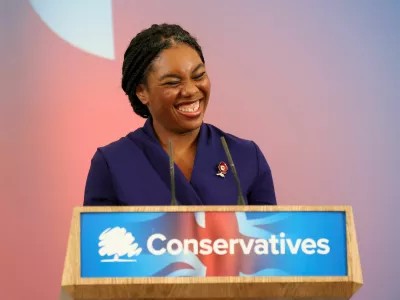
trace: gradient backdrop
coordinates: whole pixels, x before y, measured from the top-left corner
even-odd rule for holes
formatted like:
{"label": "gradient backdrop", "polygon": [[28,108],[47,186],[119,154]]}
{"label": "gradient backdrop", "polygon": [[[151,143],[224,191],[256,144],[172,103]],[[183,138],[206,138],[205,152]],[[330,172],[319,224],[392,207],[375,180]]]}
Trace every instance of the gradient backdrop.
{"label": "gradient backdrop", "polygon": [[211,100],[206,120],[228,132],[258,142],[271,166],[279,204],[330,205],[353,205],[365,283],[354,299],[359,300],[398,300],[400,296],[398,250],[400,239],[399,197],[400,145],[400,58],[400,1],[153,1],[95,0],[33,1],[1,1],[0,14],[0,93],[1,189],[0,298],[11,300],[39,299],[52,300],[58,298],[72,208],[82,204],[84,186],[91,158],[98,146],[106,144],[141,126],[144,121],[133,113],[120,85],[123,54],[132,37],[139,31],[154,23],[167,22],[178,23],[197,36],[204,50],[208,70],[213,84]]}

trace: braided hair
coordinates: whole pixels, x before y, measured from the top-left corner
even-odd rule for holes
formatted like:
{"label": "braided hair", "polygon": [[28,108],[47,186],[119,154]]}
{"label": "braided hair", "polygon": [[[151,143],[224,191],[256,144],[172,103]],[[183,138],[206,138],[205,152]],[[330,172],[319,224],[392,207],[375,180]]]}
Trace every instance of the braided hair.
{"label": "braided hair", "polygon": [[147,106],[140,101],[136,94],[136,87],[140,84],[146,84],[147,75],[151,68],[152,63],[160,54],[163,50],[167,49],[176,44],[183,43],[193,48],[199,55],[203,63],[205,63],[202,50],[195,37],[192,36],[179,25],[171,24],[154,24],[149,28],[142,31],[135,36],[131,41],[124,55],[124,59],[122,69],[122,88],[128,96],[131,106],[136,114],[144,118],[149,118],[150,113]]}

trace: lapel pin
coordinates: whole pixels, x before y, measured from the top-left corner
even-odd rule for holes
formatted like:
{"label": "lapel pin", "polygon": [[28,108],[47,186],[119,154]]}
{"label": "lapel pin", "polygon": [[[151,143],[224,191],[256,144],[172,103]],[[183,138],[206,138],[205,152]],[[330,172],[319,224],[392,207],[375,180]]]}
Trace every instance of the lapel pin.
{"label": "lapel pin", "polygon": [[218,166],[218,171],[216,175],[224,178],[227,173],[228,169],[228,167],[226,163],[224,162],[220,162]]}

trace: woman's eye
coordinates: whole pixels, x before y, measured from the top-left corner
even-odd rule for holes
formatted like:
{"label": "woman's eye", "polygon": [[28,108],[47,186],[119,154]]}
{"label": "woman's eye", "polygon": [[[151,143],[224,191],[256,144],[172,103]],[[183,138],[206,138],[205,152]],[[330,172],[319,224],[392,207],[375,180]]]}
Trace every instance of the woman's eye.
{"label": "woman's eye", "polygon": [[174,85],[178,85],[180,83],[177,81],[173,81],[169,82],[166,82],[165,85],[174,86]]}
{"label": "woman's eye", "polygon": [[204,72],[200,74],[195,76],[194,79],[200,79],[204,76],[205,72]]}

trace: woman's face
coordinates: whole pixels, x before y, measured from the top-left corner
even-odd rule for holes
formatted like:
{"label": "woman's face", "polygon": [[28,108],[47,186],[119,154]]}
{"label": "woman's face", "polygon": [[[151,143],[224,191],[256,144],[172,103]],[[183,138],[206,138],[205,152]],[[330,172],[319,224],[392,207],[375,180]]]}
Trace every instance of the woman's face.
{"label": "woman's face", "polygon": [[137,91],[137,95],[143,104],[147,105],[154,121],[168,131],[176,133],[185,133],[197,129],[201,126],[210,96],[210,81],[200,57],[194,49],[184,44],[179,44],[163,51],[156,60],[154,60],[147,78],[147,88],[142,85],[138,86]]}

